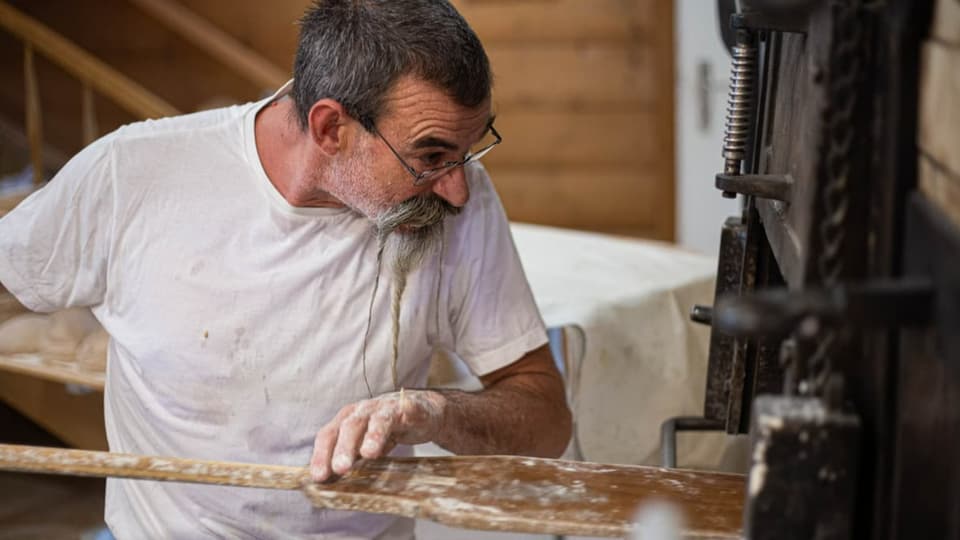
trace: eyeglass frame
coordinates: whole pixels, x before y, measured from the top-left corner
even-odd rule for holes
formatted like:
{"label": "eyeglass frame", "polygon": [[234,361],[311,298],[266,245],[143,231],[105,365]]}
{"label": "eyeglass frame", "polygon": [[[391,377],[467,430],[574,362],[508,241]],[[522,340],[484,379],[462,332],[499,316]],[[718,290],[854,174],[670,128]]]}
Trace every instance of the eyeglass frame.
{"label": "eyeglass frame", "polygon": [[488,126],[491,133],[496,137],[495,141],[474,153],[465,155],[462,159],[455,161],[445,162],[442,166],[428,169],[418,173],[414,168],[407,163],[399,153],[387,140],[379,131],[374,124],[370,122],[370,131],[377,135],[391,151],[400,162],[404,169],[412,175],[414,186],[420,186],[432,179],[441,176],[457,167],[462,166],[472,161],[479,160],[503,140],[501,135],[497,132],[492,123]]}

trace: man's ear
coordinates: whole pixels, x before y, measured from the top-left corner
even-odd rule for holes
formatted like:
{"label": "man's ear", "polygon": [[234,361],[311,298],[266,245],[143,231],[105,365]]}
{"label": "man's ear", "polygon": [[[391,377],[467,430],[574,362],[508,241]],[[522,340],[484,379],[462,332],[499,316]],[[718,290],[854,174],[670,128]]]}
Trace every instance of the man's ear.
{"label": "man's ear", "polygon": [[313,141],[321,151],[329,155],[333,155],[342,150],[345,144],[346,128],[348,116],[343,106],[337,101],[330,99],[321,99],[312,106],[308,114],[308,130]]}

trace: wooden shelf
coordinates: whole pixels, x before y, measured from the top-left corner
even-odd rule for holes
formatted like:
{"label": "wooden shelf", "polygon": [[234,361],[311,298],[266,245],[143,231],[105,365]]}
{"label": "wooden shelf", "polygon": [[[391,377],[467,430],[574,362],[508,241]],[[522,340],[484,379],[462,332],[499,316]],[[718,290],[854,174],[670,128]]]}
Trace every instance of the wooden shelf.
{"label": "wooden shelf", "polygon": [[33,353],[0,355],[0,370],[27,375],[54,382],[83,385],[95,390],[102,391],[105,383],[105,372],[98,370],[89,369],[75,363],[71,358],[63,356]]}
{"label": "wooden shelf", "polygon": [[[71,356],[42,353],[17,353],[15,354],[0,354],[0,371],[22,374],[52,382],[84,385],[95,390],[102,391],[104,387],[105,377],[104,371],[85,367],[78,364]],[[12,295],[0,286],[0,323],[11,317],[27,312],[26,308],[19,303]]]}

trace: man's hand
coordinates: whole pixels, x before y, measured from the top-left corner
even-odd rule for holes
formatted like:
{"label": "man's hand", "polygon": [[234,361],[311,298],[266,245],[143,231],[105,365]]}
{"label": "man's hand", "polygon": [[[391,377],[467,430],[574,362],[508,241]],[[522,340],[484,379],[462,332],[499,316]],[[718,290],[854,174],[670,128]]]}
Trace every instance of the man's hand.
{"label": "man's hand", "polygon": [[571,414],[567,406],[563,380],[555,365],[548,345],[529,352],[512,364],[480,377],[485,388],[477,393],[449,389],[405,391],[392,393],[344,407],[316,436],[310,474],[317,481],[324,481],[333,473],[341,475],[347,472],[358,457],[373,458],[385,455],[397,444],[418,444],[431,441],[456,454],[507,454],[552,457],[562,454],[571,436]]}
{"label": "man's hand", "polygon": [[398,444],[420,444],[434,440],[440,431],[443,421],[445,398],[438,392],[414,390],[403,390],[345,406],[336,416],[317,433],[310,465],[311,476],[319,483],[330,477],[331,473],[342,475],[348,471],[358,457],[370,459],[386,455]]}

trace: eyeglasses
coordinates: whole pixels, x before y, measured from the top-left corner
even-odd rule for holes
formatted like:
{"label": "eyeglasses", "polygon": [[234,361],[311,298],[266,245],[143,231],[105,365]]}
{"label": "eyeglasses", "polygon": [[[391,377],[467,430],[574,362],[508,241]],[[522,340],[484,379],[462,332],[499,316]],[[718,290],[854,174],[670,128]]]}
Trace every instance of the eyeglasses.
{"label": "eyeglasses", "polygon": [[419,172],[407,163],[395,149],[371,123],[372,130],[386,145],[397,158],[405,169],[413,176],[415,186],[420,186],[445,174],[455,168],[480,159],[490,151],[493,147],[502,142],[502,138],[491,123],[489,127],[489,133],[496,139],[491,142],[482,145],[474,151],[469,151],[461,160],[445,162],[438,167],[432,168]]}

